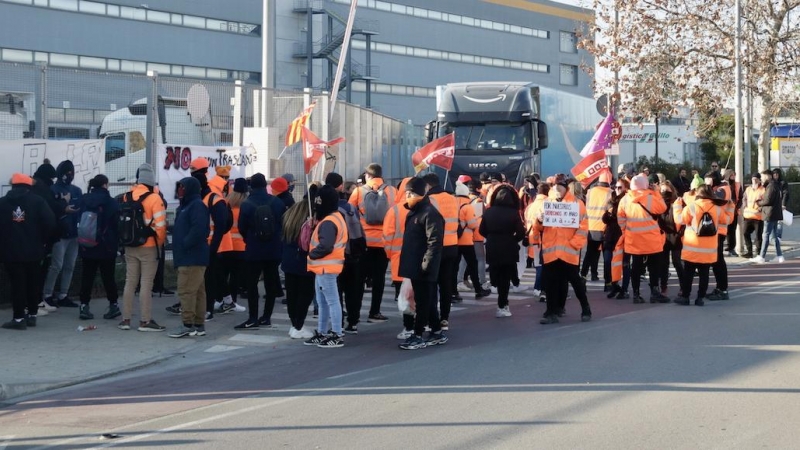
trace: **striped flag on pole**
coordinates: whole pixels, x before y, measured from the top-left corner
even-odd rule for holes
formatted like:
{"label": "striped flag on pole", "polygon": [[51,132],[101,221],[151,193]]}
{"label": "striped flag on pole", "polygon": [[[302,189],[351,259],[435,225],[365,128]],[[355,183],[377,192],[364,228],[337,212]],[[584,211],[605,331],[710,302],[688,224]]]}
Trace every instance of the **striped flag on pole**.
{"label": "striped flag on pole", "polygon": [[309,106],[304,109],[290,124],[287,130],[285,141],[285,146],[288,147],[302,140],[302,130],[307,124],[311,114],[317,102],[312,102]]}

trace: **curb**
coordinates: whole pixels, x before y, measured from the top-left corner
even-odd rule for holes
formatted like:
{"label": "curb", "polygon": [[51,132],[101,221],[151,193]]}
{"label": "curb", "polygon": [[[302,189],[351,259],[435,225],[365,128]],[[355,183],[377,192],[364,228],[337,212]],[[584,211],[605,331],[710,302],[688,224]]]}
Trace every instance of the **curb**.
{"label": "curb", "polygon": [[99,380],[112,377],[118,375],[135,371],[159,364],[169,359],[188,353],[196,345],[192,345],[172,354],[157,357],[117,369],[101,373],[81,379],[75,380],[60,381],[48,383],[47,382],[29,383],[0,383],[0,406],[5,406],[17,403],[10,400],[25,396],[41,393],[67,387],[74,386]]}
{"label": "curb", "polygon": [[[785,258],[789,254],[794,254],[800,252],[800,246],[796,247],[790,247],[782,248],[782,252]],[[747,259],[742,260],[737,262],[731,262],[730,265],[741,266],[750,266],[759,265],[754,263]]]}

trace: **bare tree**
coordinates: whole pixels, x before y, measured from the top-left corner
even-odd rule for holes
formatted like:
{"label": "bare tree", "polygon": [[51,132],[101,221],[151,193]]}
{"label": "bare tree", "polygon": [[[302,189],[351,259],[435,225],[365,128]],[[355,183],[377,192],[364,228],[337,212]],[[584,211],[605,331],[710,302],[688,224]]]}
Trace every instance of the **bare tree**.
{"label": "bare tree", "polygon": [[[735,30],[735,0],[588,0],[596,13],[596,21],[579,32],[579,45],[593,55],[597,66],[610,72],[618,71],[623,113],[629,116],[651,118],[655,112],[671,111],[680,106],[689,107],[693,114],[710,118],[705,123],[713,127],[715,117],[723,113],[723,106],[734,98]],[[799,99],[796,81],[800,67],[800,0],[742,0],[744,85],[763,105],[762,113],[757,122],[760,131],[759,146],[767,164],[771,121],[778,113],[794,107]],[[613,92],[612,79],[596,81],[596,91]]]}

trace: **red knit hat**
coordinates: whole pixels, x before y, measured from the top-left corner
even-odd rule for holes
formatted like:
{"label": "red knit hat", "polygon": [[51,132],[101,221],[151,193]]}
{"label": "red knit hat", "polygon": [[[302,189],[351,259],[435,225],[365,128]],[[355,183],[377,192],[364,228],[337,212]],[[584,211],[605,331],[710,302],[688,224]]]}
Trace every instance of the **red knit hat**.
{"label": "red knit hat", "polygon": [[274,195],[278,195],[284,192],[288,191],[289,186],[287,180],[282,177],[278,177],[272,181],[271,186],[273,196]]}

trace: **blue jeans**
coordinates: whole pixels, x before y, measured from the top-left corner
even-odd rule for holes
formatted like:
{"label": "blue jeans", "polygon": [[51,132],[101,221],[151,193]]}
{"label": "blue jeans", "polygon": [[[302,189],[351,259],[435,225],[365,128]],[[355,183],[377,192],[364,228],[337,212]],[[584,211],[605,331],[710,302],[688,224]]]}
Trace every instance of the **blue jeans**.
{"label": "blue jeans", "polygon": [[774,234],[775,238],[776,255],[779,257],[783,255],[780,247],[780,243],[782,236],[782,221],[769,221],[765,224],[762,240],[763,241],[760,256],[765,259],[769,243],[771,234]]}
{"label": "blue jeans", "polygon": [[318,326],[317,331],[322,334],[327,334],[328,330],[332,330],[338,335],[342,335],[342,310],[338,290],[336,274],[324,274],[315,276],[316,300],[319,306]]}
{"label": "blue jeans", "polygon": [[59,292],[59,298],[66,297],[68,294],[78,253],[78,247],[77,238],[71,238],[67,239],[61,239],[53,245],[51,261],[44,285],[43,294],[44,298],[53,296],[56,280],[61,272],[61,279]]}

